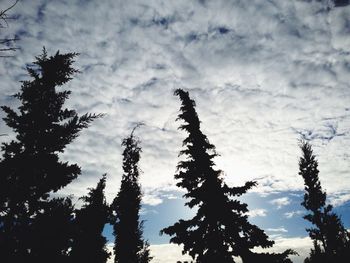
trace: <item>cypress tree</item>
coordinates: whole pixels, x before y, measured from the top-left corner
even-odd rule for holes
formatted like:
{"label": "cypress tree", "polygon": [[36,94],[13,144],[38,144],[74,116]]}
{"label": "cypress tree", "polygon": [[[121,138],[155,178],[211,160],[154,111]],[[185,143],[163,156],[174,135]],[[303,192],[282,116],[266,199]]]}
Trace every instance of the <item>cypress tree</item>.
{"label": "cypress tree", "polygon": [[[16,134],[16,139],[2,145],[2,159],[0,163],[0,256],[3,262],[38,262],[45,261],[44,251],[37,251],[33,246],[45,242],[46,247],[55,244],[50,240],[39,240],[42,236],[39,232],[43,232],[40,225],[46,225],[49,221],[58,223],[58,218],[54,214],[67,213],[72,210],[71,202],[66,199],[59,199],[49,200],[50,193],[55,192],[68,184],[80,174],[80,167],[76,164],[60,161],[59,154],[63,152],[66,146],[74,140],[82,129],[88,127],[89,123],[100,115],[86,114],[79,116],[75,110],[64,108],[64,104],[71,92],[67,90],[58,91],[57,89],[72,79],[73,74],[79,72],[72,67],[76,53],[61,54],[58,52],[49,58],[44,48],[42,55],[38,56],[32,65],[26,67],[31,80],[23,81],[20,92],[14,95],[21,103],[17,111],[4,105],[2,109],[6,115],[4,121]],[[54,262],[67,254],[68,244],[50,256],[50,262]],[[56,240],[68,236],[69,225],[57,233]],[[61,215],[66,223],[70,216]],[[54,232],[55,225],[51,225]],[[54,248],[50,249],[46,251],[54,251]],[[46,221],[39,224],[38,221]],[[39,260],[40,255],[44,256]]]}
{"label": "cypress tree", "polygon": [[30,235],[35,235],[34,238],[30,238],[30,254],[27,258],[29,262],[45,263],[50,262],[55,263],[68,262],[68,250],[71,245],[73,227],[72,223],[74,210],[70,197],[65,198],[55,198],[46,202],[42,202],[41,208],[43,209],[43,212],[37,214],[31,225]]}
{"label": "cypress tree", "polygon": [[255,247],[271,247],[274,242],[269,240],[264,231],[249,223],[247,215],[248,210],[247,205],[233,198],[241,195],[257,184],[251,180],[241,187],[230,187],[224,183],[222,171],[214,169],[214,159],[217,155],[215,147],[200,130],[200,122],[195,109],[195,102],[190,98],[188,93],[178,88],[174,93],[180,98],[182,105],[177,119],[185,122],[179,127],[188,133],[188,137],[183,142],[184,149],[179,153],[187,158],[178,163],[175,179],[179,180],[177,186],[183,188],[188,192],[183,196],[188,200],[186,204],[189,208],[197,207],[197,213],[192,219],[179,221],[173,225],[162,230],[161,234],[165,233],[171,236],[170,242],[177,244],[183,244],[183,253],[187,253],[198,263],[210,263],[214,262],[227,263],[234,263],[234,257],[240,256],[244,262],[290,262],[287,258],[292,251],[288,250],[283,254],[255,253],[250,250]]}
{"label": "cypress tree", "polygon": [[313,152],[311,145],[307,142],[303,141],[300,146],[303,154],[299,161],[299,173],[304,179],[305,188],[304,201],[301,203],[309,213],[303,217],[315,227],[307,229],[310,237],[313,241],[314,247],[311,251],[309,258],[305,259],[305,263],[320,263],[324,262],[328,263],[335,262],[343,263],[348,262],[350,254],[350,235],[344,227],[340,219],[337,214],[333,212],[333,208],[331,204],[326,204],[327,193],[322,190],[321,184],[319,178],[318,162]]}
{"label": "cypress tree", "polygon": [[76,211],[75,227],[75,231],[73,243],[70,255],[72,263],[75,262],[84,262],[105,263],[110,255],[106,248],[106,239],[102,234],[105,225],[108,221],[109,215],[109,208],[106,203],[104,192],[106,179],[106,175],[103,175],[95,188],[90,189],[88,195],[81,198],[80,199],[84,201],[82,208]]}
{"label": "cypress tree", "polygon": [[130,136],[123,140],[122,144],[125,148],[123,152],[123,173],[120,190],[117,196],[114,200],[111,206],[114,216],[112,221],[113,229],[114,229],[115,243],[114,250],[116,263],[147,263],[152,259],[149,253],[149,245],[143,238],[143,221],[140,222],[139,213],[141,205],[141,200],[142,196],[139,182],[138,182],[140,171],[138,165],[140,158],[141,147],[139,145],[140,141],[133,135],[135,128]]}

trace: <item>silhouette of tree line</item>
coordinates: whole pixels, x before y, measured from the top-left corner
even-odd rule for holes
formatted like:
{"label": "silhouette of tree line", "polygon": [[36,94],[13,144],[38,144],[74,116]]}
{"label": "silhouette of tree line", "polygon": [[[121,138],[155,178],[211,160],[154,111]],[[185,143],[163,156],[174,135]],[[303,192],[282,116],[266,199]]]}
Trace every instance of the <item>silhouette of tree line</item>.
{"label": "silhouette of tree line", "polygon": [[[45,49],[27,69],[30,79],[22,82],[21,90],[13,96],[21,102],[17,110],[4,106],[0,107],[5,113],[4,122],[16,133],[16,138],[8,143],[1,143],[2,157],[0,161],[0,254],[1,262],[8,263],[38,262],[69,263],[84,262],[105,263],[111,254],[106,247],[107,240],[102,234],[105,224],[112,224],[115,238],[114,251],[116,263],[146,263],[151,261],[149,243],[143,238],[143,223],[139,216],[141,205],[142,193],[139,181],[140,140],[134,135],[135,129],[122,141],[123,153],[123,172],[120,189],[112,204],[108,205],[104,194],[106,175],[102,176],[95,188],[91,188],[86,196],[80,198],[84,203],[79,209],[73,205],[71,196],[60,198],[51,195],[69,184],[81,174],[81,168],[76,164],[60,160],[59,155],[76,137],[96,119],[103,115],[87,113],[80,116],[75,110],[66,108],[64,104],[72,92],[60,89],[79,71],[72,67],[76,53],[48,55]],[[272,247],[274,243],[263,230],[248,221],[248,206],[237,198],[258,184],[252,180],[239,187],[230,187],[224,181],[224,175],[222,171],[215,168],[214,158],[218,155],[214,146],[201,131],[199,118],[195,109],[195,101],[190,98],[189,93],[181,89],[176,89],[175,94],[182,102],[177,120],[183,121],[179,128],[187,133],[180,155],[184,158],[178,163],[175,177],[178,186],[185,190],[186,207],[196,210],[196,215],[188,220],[181,219],[173,225],[161,230],[161,234],[171,235],[170,243],[183,245],[183,253],[188,253],[196,263],[232,263],[237,262],[235,258],[240,257],[244,263],[263,262],[275,263],[292,262],[289,256],[298,254],[290,248],[281,253],[257,252],[252,249],[257,247],[264,248]],[[318,163],[309,143],[302,140],[300,145],[302,153],[299,163],[299,174],[303,177],[305,184],[305,195],[302,204],[309,213],[303,217],[314,226],[307,230],[314,245],[304,263],[315,263],[348,262],[350,254],[350,236],[331,205],[326,204],[326,193],[322,190],[318,176]]]}

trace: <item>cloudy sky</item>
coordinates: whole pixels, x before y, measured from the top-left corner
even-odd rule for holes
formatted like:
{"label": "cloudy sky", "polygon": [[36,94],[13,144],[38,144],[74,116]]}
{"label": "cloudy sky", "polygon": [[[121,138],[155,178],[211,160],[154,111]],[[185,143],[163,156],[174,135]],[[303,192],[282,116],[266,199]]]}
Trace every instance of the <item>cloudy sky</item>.
{"label": "cloudy sky", "polygon": [[[78,197],[87,193],[86,188],[94,186],[103,173],[108,173],[107,197],[110,202],[119,190],[121,175],[121,141],[139,121],[146,124],[136,131],[142,142],[141,181],[144,193],[142,215],[145,220],[145,235],[150,241],[155,263],[175,262],[181,258],[181,248],[168,244],[169,237],[158,235],[160,229],[182,218],[190,217],[194,212],[183,207],[182,191],[176,188],[173,177],[181,144],[185,134],[177,129],[179,123],[175,122],[180,103],[172,94],[175,88],[187,89],[195,100],[203,131],[221,154],[216,160],[217,167],[225,171],[227,183],[238,186],[254,178],[260,184],[243,198],[249,205],[251,221],[265,230],[276,243],[274,251],[293,248],[299,252],[300,257],[294,257],[294,262],[302,262],[310,246],[302,216],[305,212],[300,205],[303,194],[303,180],[298,176],[299,138],[310,140],[318,157],[321,183],[346,226],[350,227],[350,78],[350,7],[342,0],[336,5],[330,0],[255,0],[199,1],[85,0],[21,0],[11,12],[19,19],[10,21],[9,27],[0,31],[1,37],[17,35],[19,49],[13,58],[3,59],[0,64],[0,105],[16,106],[17,102],[10,96],[19,90],[21,80],[28,79],[25,68],[45,46],[50,54],[57,52],[80,52],[75,64],[81,71],[67,86],[73,93],[67,105],[81,112],[106,113],[105,118],[96,121],[70,146],[61,158],[77,162],[84,172],[77,180],[58,194],[62,195],[73,194]],[[0,121],[0,133],[10,133],[1,140],[11,140],[11,131]],[[0,0],[0,10],[14,2],[9,0]],[[105,234],[112,240],[110,228],[106,227]]]}

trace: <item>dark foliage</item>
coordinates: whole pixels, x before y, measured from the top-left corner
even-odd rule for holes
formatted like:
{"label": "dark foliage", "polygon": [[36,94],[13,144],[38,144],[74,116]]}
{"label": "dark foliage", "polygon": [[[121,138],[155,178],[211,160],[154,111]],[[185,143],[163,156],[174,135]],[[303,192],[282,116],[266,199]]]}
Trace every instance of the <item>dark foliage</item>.
{"label": "dark foliage", "polygon": [[303,155],[300,159],[299,164],[299,174],[304,178],[305,188],[304,200],[301,204],[310,212],[303,217],[305,219],[314,225],[314,228],[307,229],[310,237],[313,241],[314,247],[311,251],[310,256],[304,261],[307,263],[329,263],[333,262],[342,263],[348,262],[350,255],[350,236],[344,227],[339,217],[332,211],[333,207],[326,203],[326,192],[323,191],[318,176],[319,172],[318,167],[318,163],[312,150],[311,145],[307,142],[301,142],[301,148]]}
{"label": "dark foliage", "polygon": [[108,221],[109,211],[109,207],[107,206],[104,194],[106,175],[103,176],[95,188],[89,190],[88,195],[81,198],[84,202],[82,208],[76,211],[76,214],[73,244],[70,255],[72,263],[79,262],[84,262],[105,263],[110,255],[106,248],[106,238],[102,234],[105,225]]}
{"label": "dark foliage", "polygon": [[[80,174],[80,166],[60,161],[58,154],[63,152],[67,144],[71,143],[86,126],[100,115],[88,114],[80,116],[73,110],[63,108],[64,102],[70,96],[70,91],[57,91],[56,88],[71,80],[73,74],[77,72],[72,66],[76,53],[61,54],[57,52],[54,56],[48,57],[44,48],[42,56],[37,57],[33,65],[26,68],[32,80],[22,82],[21,91],[13,96],[21,102],[17,111],[5,106],[1,107],[7,116],[3,120],[16,134],[16,139],[8,143],[3,143],[1,147],[3,154],[0,164],[0,255],[3,262],[41,262],[46,260],[46,253],[58,253],[52,256],[50,262],[55,262],[55,258],[66,254],[69,247],[67,241],[72,207],[69,199],[57,199],[49,200],[49,194],[58,190],[67,185]],[[51,239],[41,240],[43,236],[47,237],[56,232],[55,241]],[[45,244],[45,251],[37,249],[38,244]],[[47,232],[48,222],[52,223],[51,230]],[[65,228],[59,229],[63,224],[67,224]]]}
{"label": "dark foliage", "polygon": [[143,225],[139,218],[140,205],[142,196],[140,186],[138,181],[140,172],[138,165],[141,149],[139,146],[139,141],[133,134],[134,130],[130,136],[123,140],[122,144],[125,148],[123,154],[123,168],[124,172],[119,193],[111,205],[114,215],[112,219],[113,229],[114,227],[115,243],[114,250],[116,263],[146,263],[151,260],[148,243],[142,238],[143,230]]}
{"label": "dark foliage", "polygon": [[68,262],[68,249],[71,245],[72,233],[72,227],[73,213],[74,209],[70,198],[56,198],[42,204],[42,212],[38,212],[35,216],[35,220],[32,222],[30,234],[35,235],[35,237],[30,239],[30,262],[44,263],[51,262],[55,263]]}
{"label": "dark foliage", "polygon": [[183,142],[184,149],[179,153],[187,158],[179,162],[175,178],[179,180],[177,186],[184,188],[187,192],[184,196],[188,200],[186,204],[189,208],[197,207],[197,213],[191,220],[180,220],[172,226],[165,228],[161,232],[172,236],[170,242],[184,245],[183,253],[188,253],[197,263],[210,263],[214,262],[227,263],[235,262],[233,256],[240,256],[244,263],[251,262],[289,262],[288,255],[293,251],[289,250],[282,254],[262,254],[250,252],[252,248],[257,247],[267,248],[272,246],[274,242],[269,240],[264,231],[249,223],[247,215],[248,209],[246,204],[235,199],[257,184],[254,182],[248,182],[242,187],[230,187],[224,183],[222,171],[214,169],[214,163],[213,158],[217,155],[215,148],[201,131],[199,118],[195,110],[195,103],[189,96],[188,92],[179,89],[175,91],[175,95],[179,96],[182,103],[178,120],[185,121],[179,128],[188,132],[188,136]]}

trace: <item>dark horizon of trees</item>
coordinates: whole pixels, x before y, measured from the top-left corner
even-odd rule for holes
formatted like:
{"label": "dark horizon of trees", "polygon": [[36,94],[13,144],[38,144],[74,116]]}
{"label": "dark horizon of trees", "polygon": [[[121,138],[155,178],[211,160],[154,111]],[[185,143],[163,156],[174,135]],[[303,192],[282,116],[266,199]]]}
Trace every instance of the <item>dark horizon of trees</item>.
{"label": "dark horizon of trees", "polygon": [[[81,169],[77,164],[61,161],[59,155],[94,120],[104,115],[86,113],[80,117],[75,110],[65,108],[64,105],[71,92],[67,90],[59,91],[79,71],[72,67],[77,53],[56,54],[49,57],[44,47],[43,52],[27,70],[31,79],[22,82],[21,90],[13,96],[20,101],[20,105],[16,110],[6,106],[0,107],[5,113],[4,121],[16,135],[15,139],[7,143],[2,143],[0,162],[0,260],[5,263],[44,262],[63,263],[84,262],[105,263],[110,256],[106,246],[106,239],[102,234],[104,226],[108,223],[113,225],[115,239],[115,263],[148,263],[152,259],[148,242],[143,238],[143,223],[139,216],[142,196],[141,186],[138,180],[140,172],[139,165],[141,150],[139,138],[134,135],[135,128],[122,142],[123,152],[123,174],[119,192],[111,205],[107,204],[104,192],[106,181],[106,175],[102,176],[95,188],[89,188],[88,194],[80,198],[84,203],[79,209],[73,205],[71,196],[62,198],[52,197],[51,194],[65,187],[81,174]],[[170,242],[184,245],[183,252],[189,254],[196,263],[235,263],[235,257],[241,257],[244,263],[262,262],[275,263],[287,263],[292,262],[288,257],[296,253],[289,249],[281,253],[258,253],[251,250],[255,247],[269,248],[274,244],[262,230],[248,221],[248,206],[236,199],[257,184],[249,181],[242,187],[230,187],[225,184],[222,171],[214,168],[214,158],[218,155],[214,146],[201,131],[199,118],[195,109],[195,101],[190,98],[189,93],[181,89],[177,89],[174,94],[180,97],[181,105],[178,120],[184,121],[179,127],[189,135],[183,141],[183,149],[179,154],[186,158],[178,163],[176,176],[177,186],[185,189],[186,206],[198,209],[197,214],[190,220],[182,220],[160,231],[171,236]],[[333,211],[333,207],[326,203],[326,193],[322,190],[318,175],[318,164],[309,142],[301,142],[302,155],[299,162],[299,174],[303,177],[305,184],[304,206],[309,213],[303,217],[314,225],[307,230],[315,245],[306,259],[304,263],[345,263],[350,257],[350,235],[337,215]]]}

